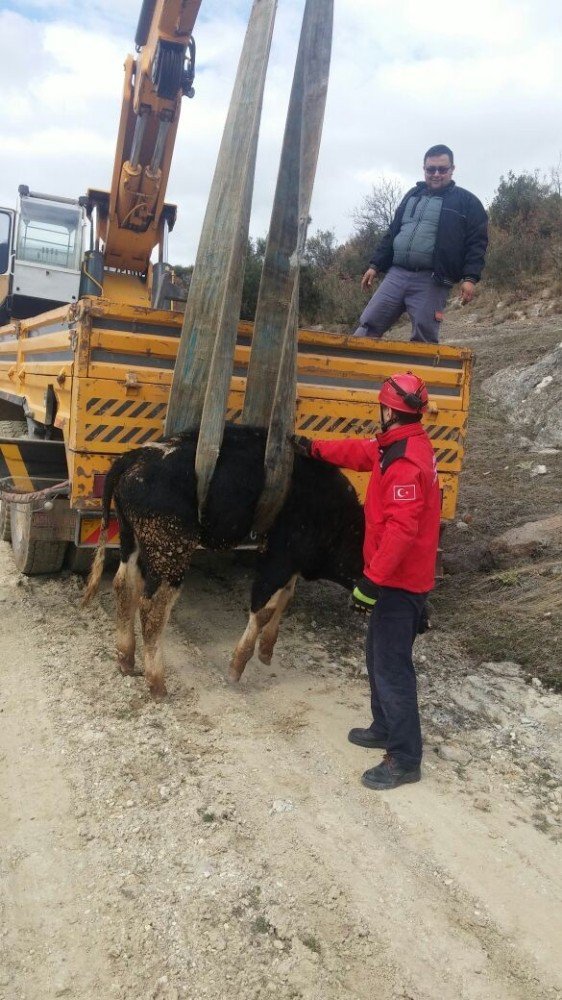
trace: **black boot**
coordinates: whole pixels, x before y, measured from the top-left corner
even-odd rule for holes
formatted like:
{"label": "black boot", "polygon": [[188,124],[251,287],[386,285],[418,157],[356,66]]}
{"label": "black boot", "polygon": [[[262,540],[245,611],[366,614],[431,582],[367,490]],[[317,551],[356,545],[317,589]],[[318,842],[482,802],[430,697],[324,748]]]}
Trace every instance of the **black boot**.
{"label": "black boot", "polygon": [[421,771],[419,766],[411,769],[407,769],[400,766],[390,755],[386,754],[381,763],[377,766],[366,771],[363,775],[361,780],[363,785],[371,789],[380,790],[386,790],[395,788],[403,784],[415,782],[421,780]]}
{"label": "black boot", "polygon": [[348,740],[352,743],[356,745],[372,749],[386,749],[387,745],[387,740],[376,736],[372,729],[368,728],[352,728],[348,734]]}

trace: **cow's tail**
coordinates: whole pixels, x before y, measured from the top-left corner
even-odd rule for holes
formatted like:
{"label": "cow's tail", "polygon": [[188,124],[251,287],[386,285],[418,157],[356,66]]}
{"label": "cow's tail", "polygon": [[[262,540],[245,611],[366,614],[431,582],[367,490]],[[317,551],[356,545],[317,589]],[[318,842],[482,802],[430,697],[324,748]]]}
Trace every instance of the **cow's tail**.
{"label": "cow's tail", "polygon": [[122,459],[118,459],[111,468],[105,479],[102,506],[102,519],[99,539],[94,558],[82,599],[82,607],[86,606],[97,593],[104,566],[105,553],[110,516],[111,503],[115,489],[125,466]]}

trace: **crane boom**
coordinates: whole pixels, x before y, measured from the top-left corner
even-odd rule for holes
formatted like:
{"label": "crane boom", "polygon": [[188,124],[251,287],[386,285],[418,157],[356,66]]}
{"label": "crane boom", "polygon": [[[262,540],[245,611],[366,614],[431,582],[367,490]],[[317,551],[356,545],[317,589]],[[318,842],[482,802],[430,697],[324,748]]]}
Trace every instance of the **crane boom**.
{"label": "crane boom", "polygon": [[146,274],[153,248],[163,241],[166,227],[171,229],[175,221],[175,206],[165,204],[164,200],[180,113],[182,96],[192,97],[195,62],[195,48],[192,33],[202,0],[144,0],[135,37],[137,57],[127,56],[125,63],[125,82],[110,193],[92,189],[88,191],[89,209],[97,209],[97,239],[104,243],[104,268]]}

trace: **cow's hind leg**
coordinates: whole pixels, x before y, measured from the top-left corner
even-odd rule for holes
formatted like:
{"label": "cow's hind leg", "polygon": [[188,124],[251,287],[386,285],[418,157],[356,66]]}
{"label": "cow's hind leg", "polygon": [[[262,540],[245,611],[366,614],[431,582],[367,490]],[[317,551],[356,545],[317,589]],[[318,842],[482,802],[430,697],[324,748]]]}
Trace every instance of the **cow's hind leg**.
{"label": "cow's hind leg", "polygon": [[269,603],[275,602],[274,612],[271,618],[263,627],[259,636],[258,655],[261,662],[267,665],[271,663],[274,648],[278,637],[281,618],[287,607],[294,595],[297,579],[297,574],[295,574],[282,589],[278,590]]}
{"label": "cow's hind leg", "polygon": [[137,563],[138,553],[134,552],[126,561],[121,561],[113,582],[117,613],[116,628],[117,635],[116,640],[118,664],[122,674],[130,674],[134,673],[135,651],[135,642],[134,625],[136,612],[142,587],[142,579],[139,572]]}
{"label": "cow's hind leg", "polygon": [[138,519],[135,525],[135,533],[140,542],[139,567],[143,577],[144,585],[139,602],[139,610],[144,649],[144,666],[145,678],[152,695],[161,696],[167,694],[164,678],[163,635],[192,554],[197,546],[197,538],[187,537],[179,520],[173,517],[156,516],[148,519]]}
{"label": "cow's hind leg", "polygon": [[113,582],[113,587],[116,604],[116,643],[118,666],[123,674],[134,674],[135,652],[135,637],[134,628],[136,612],[142,586],[142,580],[138,567],[138,550],[133,530],[116,497],[115,502],[119,522],[120,538],[120,563]]}
{"label": "cow's hind leg", "polygon": [[179,586],[173,586],[164,581],[160,583],[154,593],[150,596],[145,591],[140,598],[139,608],[144,649],[144,668],[145,678],[151,694],[158,697],[166,695],[166,688],[164,676],[165,668],[163,654],[163,634],[170,616],[171,611],[179,593]]}

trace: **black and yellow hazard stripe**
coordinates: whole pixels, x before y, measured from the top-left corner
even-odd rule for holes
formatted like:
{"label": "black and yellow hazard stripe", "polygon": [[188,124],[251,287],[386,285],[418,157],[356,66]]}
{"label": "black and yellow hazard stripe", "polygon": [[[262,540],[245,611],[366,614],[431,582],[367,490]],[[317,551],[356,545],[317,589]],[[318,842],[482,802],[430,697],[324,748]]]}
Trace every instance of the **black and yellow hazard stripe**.
{"label": "black and yellow hazard stripe", "polygon": [[63,442],[46,441],[31,439],[12,439],[0,438],[0,479],[7,488],[14,491],[24,493],[42,489],[49,484],[65,481],[68,477],[68,472],[64,444]]}
{"label": "black and yellow hazard stripe", "polygon": [[166,410],[166,403],[147,400],[92,397],[86,402],[86,416],[84,439],[88,444],[104,445],[116,442],[130,446],[138,446],[160,437],[162,433],[162,426]]}

